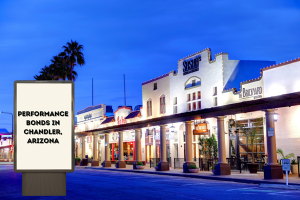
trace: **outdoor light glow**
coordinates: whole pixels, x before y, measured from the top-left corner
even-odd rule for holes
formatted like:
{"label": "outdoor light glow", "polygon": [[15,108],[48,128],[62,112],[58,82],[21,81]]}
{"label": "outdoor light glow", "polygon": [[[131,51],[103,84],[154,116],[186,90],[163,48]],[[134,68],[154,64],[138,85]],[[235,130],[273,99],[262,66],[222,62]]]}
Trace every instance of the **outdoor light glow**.
{"label": "outdoor light glow", "polygon": [[274,113],[274,121],[277,122],[278,118],[278,114],[276,113]]}

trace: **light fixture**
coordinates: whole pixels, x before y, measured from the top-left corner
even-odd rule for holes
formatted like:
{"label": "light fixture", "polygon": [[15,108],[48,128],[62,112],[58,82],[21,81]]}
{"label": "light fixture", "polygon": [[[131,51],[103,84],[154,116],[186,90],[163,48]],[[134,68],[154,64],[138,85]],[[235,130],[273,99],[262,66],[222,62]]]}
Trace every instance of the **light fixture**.
{"label": "light fixture", "polygon": [[173,133],[175,129],[175,125],[174,127],[172,123],[172,126],[170,127],[170,131]]}
{"label": "light fixture", "polygon": [[278,118],[278,114],[276,113],[274,113],[274,122],[277,122]]}

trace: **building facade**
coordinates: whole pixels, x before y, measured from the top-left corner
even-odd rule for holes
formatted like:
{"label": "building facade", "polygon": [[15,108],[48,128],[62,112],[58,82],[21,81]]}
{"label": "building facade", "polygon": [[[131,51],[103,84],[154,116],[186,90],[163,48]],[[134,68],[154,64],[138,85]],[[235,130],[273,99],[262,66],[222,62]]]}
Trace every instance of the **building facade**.
{"label": "building facade", "polygon": [[[300,58],[276,65],[274,61],[230,60],[227,53],[220,53],[215,55],[213,61],[210,49],[206,49],[179,60],[176,70],[142,83],[142,95],[143,106],[138,112],[126,107],[121,107],[110,117],[103,116],[103,120],[99,127],[113,126],[172,115],[221,106],[263,98],[287,94],[300,91],[300,82],[297,78],[300,74]],[[248,139],[239,134],[238,129],[240,124],[245,128],[258,127],[258,132],[254,147],[254,161],[265,162],[267,155],[267,139],[265,110],[252,112],[228,115],[224,118],[226,158],[238,157],[248,161],[252,159],[251,151]],[[277,148],[282,148],[285,154],[291,153],[300,156],[300,136],[298,119],[300,115],[300,106],[294,106],[275,109],[277,119],[275,120],[276,140]],[[175,166],[180,159],[184,160],[186,155],[186,133],[187,127],[184,121],[166,125],[166,157],[171,167]],[[141,146],[140,151],[142,161],[148,162],[152,159],[161,157],[160,132],[161,126],[147,127],[141,129]],[[217,134],[218,120],[213,118],[194,120],[191,129],[195,130],[204,124],[206,130],[201,134],[194,132],[192,138],[192,158],[198,158],[203,157],[199,143],[201,138],[206,138]],[[136,139],[135,130],[126,130],[123,134],[123,150],[126,160],[135,160],[136,149],[134,143]],[[105,158],[104,148],[109,145],[111,160],[117,159],[118,153],[118,133],[109,133],[109,144],[104,141],[104,137],[97,137],[104,144],[99,148],[100,162]],[[86,125],[76,131],[78,132],[95,128]],[[262,123],[257,125],[258,118]],[[231,124],[232,119],[235,123]]]}

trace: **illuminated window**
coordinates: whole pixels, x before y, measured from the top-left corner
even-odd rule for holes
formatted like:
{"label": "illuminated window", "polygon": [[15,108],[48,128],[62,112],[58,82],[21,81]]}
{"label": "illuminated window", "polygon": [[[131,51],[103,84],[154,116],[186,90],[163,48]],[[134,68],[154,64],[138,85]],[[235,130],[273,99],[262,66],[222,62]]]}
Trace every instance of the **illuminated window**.
{"label": "illuminated window", "polygon": [[198,101],[198,109],[201,109],[201,101]]}
{"label": "illuminated window", "polygon": [[198,91],[198,99],[201,99],[201,91]]}
{"label": "illuminated window", "polygon": [[217,97],[214,97],[213,100],[213,106],[217,106]]}
{"label": "illuminated window", "polygon": [[213,96],[217,95],[217,87],[213,87]]}
{"label": "illuminated window", "polygon": [[196,100],[196,93],[193,93],[193,100]]}
{"label": "illuminated window", "polygon": [[188,111],[191,111],[191,103],[188,103]]}
{"label": "illuminated window", "polygon": [[151,99],[147,101],[147,116],[152,116],[152,103]]}
{"label": "illuminated window", "polygon": [[160,98],[160,112],[161,114],[165,113],[165,97],[163,94]]}
{"label": "illuminated window", "polygon": [[187,101],[188,101],[192,100],[190,98],[190,94],[187,94]]}

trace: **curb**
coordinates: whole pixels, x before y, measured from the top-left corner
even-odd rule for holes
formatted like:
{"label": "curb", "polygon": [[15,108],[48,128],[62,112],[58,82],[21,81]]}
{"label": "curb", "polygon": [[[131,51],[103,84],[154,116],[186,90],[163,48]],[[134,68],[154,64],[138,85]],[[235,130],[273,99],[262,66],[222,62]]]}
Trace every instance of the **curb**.
{"label": "curb", "polygon": [[[191,178],[205,179],[212,180],[225,181],[242,183],[253,184],[270,184],[285,185],[285,183],[281,183],[263,180],[258,180],[242,179],[230,178],[218,177],[204,176],[198,175],[198,176],[186,174],[168,173],[164,173],[153,171],[154,172],[148,171],[129,170],[121,170],[115,169],[101,168],[85,167],[85,169],[107,170],[109,171],[128,172],[139,173],[152,174],[168,176],[175,176]],[[300,186],[300,184],[294,183],[289,183],[289,185],[291,185]]]}

